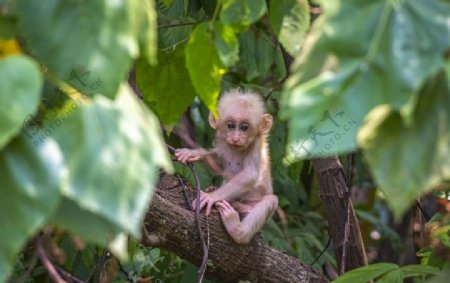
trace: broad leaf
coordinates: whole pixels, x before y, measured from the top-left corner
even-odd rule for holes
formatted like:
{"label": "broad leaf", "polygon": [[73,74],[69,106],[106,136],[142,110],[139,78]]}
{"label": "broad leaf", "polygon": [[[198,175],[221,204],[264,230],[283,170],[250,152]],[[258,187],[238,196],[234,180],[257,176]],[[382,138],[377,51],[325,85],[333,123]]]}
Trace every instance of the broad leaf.
{"label": "broad leaf", "polygon": [[404,276],[403,271],[399,268],[394,270],[393,270],[383,275],[380,279],[375,282],[379,283],[400,283],[404,282]]}
{"label": "broad leaf", "polygon": [[[257,32],[250,30],[239,35],[240,59],[237,67],[241,69],[246,74],[246,78],[249,82],[258,78],[266,78],[272,76],[276,80],[285,76],[285,66],[281,56],[281,52],[277,46],[273,44],[271,37],[267,33],[261,32]],[[281,57],[282,71],[277,70],[278,66],[277,57]]]}
{"label": "broad leaf", "polygon": [[146,61],[142,60],[137,61],[136,66],[136,76],[139,87],[144,97],[145,104],[151,108],[156,114],[161,122],[166,125],[173,125],[178,121],[185,110],[192,102],[196,94],[194,87],[192,85],[188,72],[185,66],[185,57],[184,50],[176,50],[172,52],[166,51],[159,51],[158,56],[158,65],[152,67]]}
{"label": "broad leaf", "polygon": [[194,29],[186,49],[186,66],[189,72],[191,80],[199,96],[206,105],[213,113],[217,113],[216,107],[216,103],[219,96],[221,79],[225,71],[221,62],[216,48],[214,43],[212,31],[209,28],[208,23],[201,23]]}
{"label": "broad leaf", "polygon": [[410,277],[414,277],[426,275],[435,275],[439,274],[439,268],[432,266],[421,264],[415,264],[406,266],[400,268],[403,272],[405,278]]}
{"label": "broad leaf", "polygon": [[413,118],[414,127],[405,126],[399,113],[386,106],[375,109],[367,118],[366,124],[358,137],[376,180],[387,197],[386,199],[393,210],[395,216],[399,217],[419,195],[446,178],[450,179],[450,113],[449,109],[450,101],[450,90],[443,74],[441,74],[429,83],[421,92]]}
{"label": "broad leaf", "polygon": [[64,175],[63,157],[59,147],[52,139],[47,139],[38,146],[33,144],[33,140],[24,135],[20,135],[9,143],[0,153],[0,220],[1,226],[0,249],[0,282],[4,281],[14,262],[14,258],[28,238],[36,232],[45,222],[56,207],[60,197],[58,191],[60,182]]}
{"label": "broad leaf", "polygon": [[238,39],[233,28],[222,24],[220,22],[216,22],[214,25],[215,44],[220,58],[222,62],[225,66],[230,67],[234,65],[238,61],[239,57],[239,44]]}
{"label": "broad leaf", "polygon": [[[157,165],[168,169],[172,168],[159,131],[159,123],[149,110],[141,105],[128,87],[122,86],[119,94],[114,102],[97,95],[92,102],[88,101],[76,106],[65,118],[54,118],[62,120],[59,124],[50,122],[44,132],[54,137],[62,149],[65,161],[68,165],[68,179],[61,189],[62,194],[73,201],[83,209],[99,215],[107,221],[123,230],[131,233],[135,236],[139,236],[141,222],[148,206],[157,177]],[[99,235],[99,240],[104,237]]]}
{"label": "broad leaf", "polygon": [[354,283],[365,283],[382,275],[390,271],[397,269],[398,265],[391,263],[377,263],[367,266],[363,267],[352,270],[346,273],[332,282],[335,283],[351,282]]}
{"label": "broad leaf", "polygon": [[9,56],[4,59],[0,60],[0,149],[15,135],[20,131],[26,117],[36,111],[39,101],[42,84],[42,77],[40,73],[38,65],[30,59],[24,56],[14,55],[16,56]]}
{"label": "broad leaf", "polygon": [[68,82],[84,93],[90,95],[98,93],[111,97],[115,96],[119,87],[130,67],[133,59],[139,55],[139,43],[145,48],[144,52],[147,57],[155,53],[155,43],[150,41],[155,39],[155,17],[152,5],[138,0],[124,1],[117,1],[97,0],[81,2],[74,0],[61,1],[49,0],[44,5],[38,0],[18,0],[17,5],[17,12],[21,31],[25,38],[27,46],[36,57],[63,80]]}
{"label": "broad leaf", "polygon": [[308,2],[304,0],[282,0],[280,1],[270,1],[269,12],[269,18],[272,29],[280,42],[289,53],[293,56],[297,55],[300,50],[305,35],[310,23],[309,8]]}
{"label": "broad leaf", "polygon": [[258,21],[261,16],[266,12],[266,5],[264,0],[225,0],[222,8],[220,16],[220,20],[226,25],[230,25],[238,29],[244,29],[254,22]]}
{"label": "broad leaf", "polygon": [[[443,66],[443,53],[450,45],[450,26],[446,20],[450,10],[450,5],[436,1],[430,2],[425,0],[400,2],[384,1],[376,1],[368,2],[353,0],[349,1],[327,1],[323,3],[325,13],[322,20],[317,22],[313,32],[308,37],[307,42],[311,41],[313,45],[305,49],[309,56],[300,56],[295,65],[293,75],[286,84],[286,96],[284,100],[284,116],[290,119],[290,144],[304,144],[311,134],[310,128],[320,132],[327,132],[326,126],[320,125],[324,111],[345,112],[354,123],[352,132],[344,139],[334,141],[326,151],[327,155],[348,151],[356,148],[356,134],[364,118],[371,109],[381,104],[388,104],[400,112],[405,123],[411,123],[411,114],[414,109],[417,93],[424,82]],[[313,143],[308,149],[310,155],[299,153],[298,157],[314,156],[323,152],[324,143]],[[311,79],[312,75],[309,70],[314,70],[317,75],[325,70],[319,77]]]}

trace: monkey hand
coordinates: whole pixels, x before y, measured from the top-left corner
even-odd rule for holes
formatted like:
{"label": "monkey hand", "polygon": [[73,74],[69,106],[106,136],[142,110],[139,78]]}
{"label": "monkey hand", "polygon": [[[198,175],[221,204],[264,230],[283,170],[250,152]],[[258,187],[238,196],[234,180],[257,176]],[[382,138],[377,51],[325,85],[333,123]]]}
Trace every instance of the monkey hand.
{"label": "monkey hand", "polygon": [[[210,214],[212,206],[219,200],[217,199],[216,198],[214,193],[209,193],[201,192],[200,197],[200,205],[199,209],[200,211],[204,208],[206,207],[206,215],[208,216]],[[197,199],[194,199],[193,203],[192,204],[193,209],[195,210],[197,206]]]}
{"label": "monkey hand", "polygon": [[205,151],[192,149],[183,148],[181,149],[177,149],[175,152],[175,156],[181,163],[185,164],[189,162],[193,162],[201,160],[204,156],[204,152]]}

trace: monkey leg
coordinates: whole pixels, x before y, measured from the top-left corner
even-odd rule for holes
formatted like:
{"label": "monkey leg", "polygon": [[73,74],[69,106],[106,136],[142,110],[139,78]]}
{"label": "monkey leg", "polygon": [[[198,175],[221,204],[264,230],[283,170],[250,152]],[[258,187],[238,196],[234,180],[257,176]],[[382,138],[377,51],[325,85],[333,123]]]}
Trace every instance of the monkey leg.
{"label": "monkey leg", "polygon": [[274,195],[265,195],[259,202],[255,204],[252,210],[240,221],[238,212],[227,202],[223,201],[216,203],[216,205],[220,213],[222,220],[227,231],[235,242],[241,244],[249,243],[252,238],[264,225],[275,210],[278,204],[278,198]]}

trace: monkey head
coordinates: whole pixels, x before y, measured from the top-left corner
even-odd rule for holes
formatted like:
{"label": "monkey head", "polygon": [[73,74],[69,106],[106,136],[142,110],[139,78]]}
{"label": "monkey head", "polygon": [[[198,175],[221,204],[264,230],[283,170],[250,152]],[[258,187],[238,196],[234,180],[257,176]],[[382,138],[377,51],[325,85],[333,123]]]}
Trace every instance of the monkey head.
{"label": "monkey head", "polygon": [[242,93],[237,90],[233,90],[223,94],[218,104],[218,111],[219,117],[217,120],[211,113],[209,116],[209,122],[212,128],[216,129],[216,137],[218,141],[225,142],[231,148],[235,150],[246,150],[256,139],[267,136],[272,126],[273,119],[270,114],[265,113],[264,102],[259,94],[252,92],[246,92]]}

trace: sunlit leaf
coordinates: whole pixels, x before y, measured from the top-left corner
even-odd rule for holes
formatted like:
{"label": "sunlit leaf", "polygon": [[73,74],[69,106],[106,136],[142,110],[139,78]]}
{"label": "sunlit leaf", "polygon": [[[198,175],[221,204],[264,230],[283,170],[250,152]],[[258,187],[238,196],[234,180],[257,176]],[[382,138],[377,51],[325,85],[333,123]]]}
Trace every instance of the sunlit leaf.
{"label": "sunlit leaf", "polygon": [[[58,124],[49,122],[44,132],[54,137],[62,149],[65,162],[68,164],[68,179],[61,189],[62,194],[73,201],[83,209],[99,215],[107,221],[136,236],[140,235],[141,222],[148,207],[157,177],[157,166],[161,166],[169,170],[171,166],[159,132],[159,123],[149,110],[142,106],[127,86],[122,86],[119,95],[113,102],[101,96],[95,97],[93,101],[85,101],[79,105]],[[98,235],[101,240],[106,235]]]}
{"label": "sunlit leaf", "polygon": [[144,97],[144,101],[156,114],[161,122],[166,125],[173,125],[178,121],[183,113],[192,102],[196,95],[195,89],[192,85],[188,72],[185,66],[185,57],[184,50],[176,50],[172,52],[166,51],[159,51],[158,56],[158,65],[153,67],[143,60],[139,60],[136,65],[136,76],[139,87]]}
{"label": "sunlit leaf", "polygon": [[222,62],[225,66],[230,67],[234,65],[238,61],[239,57],[239,44],[238,39],[235,33],[234,29],[224,25],[219,22],[214,24],[215,44],[220,58]]}
{"label": "sunlit leaf", "polygon": [[[405,123],[411,123],[411,114],[416,106],[417,94],[424,82],[444,66],[443,53],[450,45],[450,27],[447,16],[450,12],[450,5],[437,1],[377,1],[365,2],[351,0],[347,1],[327,1],[323,3],[324,14],[306,40],[308,46],[305,50],[309,56],[300,56],[294,67],[293,75],[286,84],[286,96],[284,100],[284,116],[290,119],[290,143],[303,145],[307,139],[311,139],[311,128],[318,132],[327,132],[326,126],[321,125],[324,111],[340,113],[344,112],[354,123],[351,131],[346,132],[346,138],[329,142],[325,154],[329,155],[349,151],[356,148],[356,133],[368,112],[379,104],[388,104],[400,112]],[[309,156],[322,154],[325,143],[310,143]],[[305,157],[309,155],[301,153],[293,153],[298,157]],[[313,78],[310,70],[314,70],[317,77]],[[309,46],[309,41],[315,44]]]}
{"label": "sunlit leaf", "polygon": [[40,228],[57,206],[60,197],[58,191],[60,182],[64,175],[63,157],[57,144],[51,139],[47,139],[37,147],[32,140],[25,135],[20,135],[9,143],[0,153],[0,177],[1,181],[0,192],[0,220],[1,226],[0,249],[0,281],[3,282],[9,271],[16,255],[26,240]]}
{"label": "sunlit leaf", "polygon": [[42,84],[42,77],[40,73],[38,65],[30,59],[24,56],[15,55],[0,59],[0,149],[15,135],[19,132],[24,123],[25,118],[36,111],[39,101]]}
{"label": "sunlit leaf", "polygon": [[221,78],[225,71],[219,57],[217,50],[215,46],[212,32],[207,23],[201,23],[194,29],[186,49],[186,66],[189,72],[193,84],[199,96],[206,105],[212,112],[216,113],[216,103],[219,95]]}
{"label": "sunlit leaf", "polygon": [[367,266],[363,267],[352,270],[344,274],[332,282],[335,283],[351,282],[354,283],[365,283],[386,273],[393,270],[397,269],[398,265],[391,263],[377,263]]}
{"label": "sunlit leaf", "polygon": [[220,16],[220,20],[225,24],[234,26],[235,28],[242,29],[247,27],[251,24],[257,21],[266,11],[266,5],[264,0],[225,0],[222,8]]}
{"label": "sunlit leaf", "polygon": [[132,63],[132,59],[139,55],[139,43],[145,48],[144,52],[146,56],[151,58],[155,52],[155,27],[151,27],[156,23],[152,4],[138,0],[124,1],[118,1],[96,0],[84,2],[73,0],[62,1],[50,0],[43,5],[41,1],[35,0],[18,0],[17,5],[17,11],[20,29],[23,35],[28,48],[40,61],[46,65],[62,79],[68,82],[86,94],[91,95],[98,93],[111,97],[115,96],[120,84],[124,79]]}
{"label": "sunlit leaf", "polygon": [[378,108],[371,112],[364,127],[358,136],[366,157],[373,171],[374,177],[387,197],[386,199],[396,216],[399,217],[420,194],[428,190],[432,186],[437,184],[443,179],[450,179],[450,112],[449,108],[450,102],[450,90],[443,74],[425,86],[421,93],[413,116],[414,122],[414,127],[405,126],[399,113],[394,111],[387,106]]}

